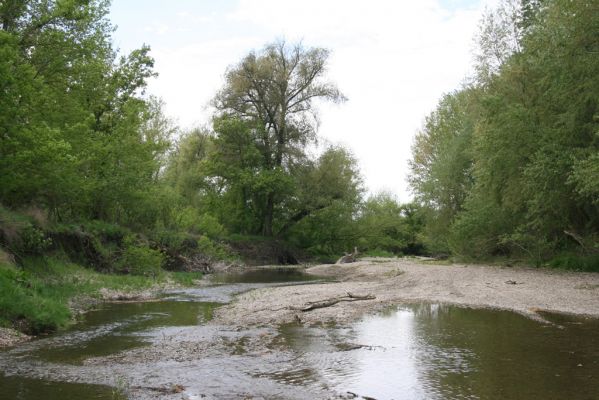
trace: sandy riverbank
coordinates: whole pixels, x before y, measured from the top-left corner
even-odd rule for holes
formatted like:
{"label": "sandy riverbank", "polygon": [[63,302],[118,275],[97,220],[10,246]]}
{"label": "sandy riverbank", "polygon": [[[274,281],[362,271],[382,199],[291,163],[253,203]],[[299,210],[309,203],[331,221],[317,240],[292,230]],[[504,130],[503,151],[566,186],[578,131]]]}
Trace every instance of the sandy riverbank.
{"label": "sandy riverbank", "polygon": [[[308,273],[335,279],[336,282],[309,285],[266,288],[250,291],[239,296],[229,305],[219,308],[215,316],[214,323],[227,325],[254,326],[284,323],[299,319],[305,323],[327,322],[332,321],[343,323],[353,320],[365,313],[378,310],[392,304],[420,301],[439,302],[474,307],[484,307],[511,310],[539,319],[538,311],[550,311],[599,317],[599,274],[569,272],[541,269],[456,264],[450,265],[439,265],[408,259],[371,259],[343,265],[319,265],[306,269]],[[305,312],[295,310],[307,303],[344,295],[348,292],[359,295],[373,294],[377,299],[352,302],[341,302],[333,306]]]}

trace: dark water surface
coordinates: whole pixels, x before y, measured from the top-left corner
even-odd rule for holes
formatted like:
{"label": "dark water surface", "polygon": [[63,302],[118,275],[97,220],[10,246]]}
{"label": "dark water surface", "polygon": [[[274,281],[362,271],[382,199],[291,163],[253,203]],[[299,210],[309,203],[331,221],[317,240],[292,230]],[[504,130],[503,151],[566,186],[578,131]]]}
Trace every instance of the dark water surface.
{"label": "dark water surface", "polygon": [[113,388],[107,386],[47,381],[35,379],[30,379],[22,377],[3,377],[0,373],[0,399],[5,400],[27,400],[31,399],[48,400],[68,400],[72,399],[91,400],[113,400],[117,399],[116,393]]}
{"label": "dark water surface", "polygon": [[323,278],[313,275],[306,274],[295,268],[286,268],[278,268],[258,269],[235,273],[220,273],[212,274],[211,280],[216,283],[278,283],[301,282],[307,282],[321,280]]}
{"label": "dark water surface", "polygon": [[[317,395],[311,397],[305,393],[344,394],[349,392],[378,399],[559,399],[588,400],[599,399],[599,320],[551,314],[544,315],[551,323],[541,323],[507,311],[462,308],[436,304],[416,304],[396,307],[364,318],[349,326],[311,326],[287,325],[275,330],[271,355],[258,356],[239,351],[196,361],[155,365],[138,365],[127,374],[127,366],[119,366],[121,373],[129,377],[154,375],[158,381],[183,383],[192,392],[213,394],[209,398],[243,398],[244,393],[259,393],[265,398],[322,398]],[[282,282],[300,283],[314,279],[292,270],[281,269],[214,277],[215,286],[172,291],[156,302],[107,304],[85,315],[81,322],[68,331],[0,353],[0,400],[63,399],[113,399],[114,389],[106,386],[77,383],[53,382],[49,379],[32,379],[28,370],[37,371],[35,376],[60,380],[60,374],[45,372],[66,369],[76,381],[107,383],[112,372],[85,365],[85,360],[147,345],[169,329],[196,329],[175,327],[200,327],[212,317],[213,310],[237,293],[254,288],[278,285]],[[240,331],[240,343],[231,345],[242,350],[250,338]],[[204,378],[212,382],[212,389],[202,384]],[[104,380],[89,378],[98,373]],[[19,375],[10,374],[18,366]],[[226,334],[218,330],[215,337]]]}
{"label": "dark water surface", "polygon": [[49,340],[41,346],[36,346],[35,350],[28,352],[28,356],[45,361],[72,364],[81,364],[84,360],[92,357],[105,356],[149,344],[143,333],[158,328],[163,328],[171,326],[193,326],[211,319],[213,310],[219,303],[180,301],[158,301],[139,303],[109,303],[96,310],[86,313],[83,320],[68,332]]}

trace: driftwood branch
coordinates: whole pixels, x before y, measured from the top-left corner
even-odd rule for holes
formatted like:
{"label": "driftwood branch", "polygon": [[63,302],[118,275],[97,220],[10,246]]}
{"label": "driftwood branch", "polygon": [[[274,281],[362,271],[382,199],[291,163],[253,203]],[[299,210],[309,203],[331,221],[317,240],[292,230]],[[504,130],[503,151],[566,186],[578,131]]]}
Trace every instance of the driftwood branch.
{"label": "driftwood branch", "polygon": [[564,233],[569,236],[573,239],[582,247],[584,251],[586,251],[586,247],[584,242],[581,236],[573,232],[570,232],[566,230],[564,230]]}
{"label": "driftwood branch", "polygon": [[598,253],[599,251],[594,247],[589,247],[582,236],[574,232],[573,232],[565,230],[563,232],[574,240],[581,246],[583,251],[586,253]]}
{"label": "driftwood branch", "polygon": [[353,301],[368,300],[372,300],[376,298],[373,294],[362,295],[356,295],[348,292],[346,296],[342,296],[323,300],[313,302],[309,302],[303,307],[298,308],[298,310],[303,312],[310,311],[315,309],[328,307],[336,304],[343,301],[349,302]]}
{"label": "driftwood branch", "polygon": [[357,247],[354,247],[354,252],[352,253],[347,253],[338,260],[337,260],[336,264],[339,264],[352,263],[357,261],[358,251]]}

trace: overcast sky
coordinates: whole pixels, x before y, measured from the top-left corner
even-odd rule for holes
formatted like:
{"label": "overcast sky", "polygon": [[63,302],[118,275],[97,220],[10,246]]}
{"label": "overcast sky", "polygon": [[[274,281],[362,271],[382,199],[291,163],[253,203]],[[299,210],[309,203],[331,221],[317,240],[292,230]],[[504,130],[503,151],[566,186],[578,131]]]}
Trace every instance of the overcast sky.
{"label": "overcast sky", "polygon": [[126,52],[145,44],[151,46],[158,78],[152,80],[148,91],[166,101],[166,112],[183,128],[208,123],[210,115],[207,104],[221,86],[226,67],[236,63],[252,49],[259,49],[278,38],[292,42],[302,40],[305,46],[325,47],[332,51],[328,77],[337,84],[350,101],[340,105],[321,106],[319,134],[331,143],[346,145],[357,157],[369,192],[388,190],[398,195],[401,201],[408,201],[410,196],[406,181],[411,144],[426,115],[433,109],[442,94],[457,88],[471,69],[473,40],[482,12],[494,0],[372,0],[364,1],[342,0],[113,0],[110,18],[118,27],[114,35],[116,46]]}

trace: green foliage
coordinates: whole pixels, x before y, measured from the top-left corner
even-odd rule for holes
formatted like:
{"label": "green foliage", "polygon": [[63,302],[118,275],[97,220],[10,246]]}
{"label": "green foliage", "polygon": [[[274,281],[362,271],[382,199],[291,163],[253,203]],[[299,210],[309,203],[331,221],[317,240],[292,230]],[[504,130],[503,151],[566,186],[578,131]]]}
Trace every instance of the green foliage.
{"label": "green foliage", "polygon": [[[364,192],[355,156],[340,146],[326,147],[318,157],[309,154],[308,145],[317,141],[317,101],[343,102],[345,97],[325,75],[330,51],[277,42],[251,53],[227,70],[223,87],[214,98],[215,113],[210,129],[196,129],[180,134],[163,112],[162,101],[144,94],[148,80],[155,76],[150,49],[146,46],[121,55],[112,47],[112,25],[108,20],[109,2],[105,0],[77,1],[53,1],[35,0],[2,2],[0,11],[0,203],[12,211],[34,206],[49,216],[47,225],[27,219],[5,222],[0,207],[0,243],[17,257],[58,254],[99,271],[118,271],[147,276],[160,276],[161,266],[173,267],[178,255],[195,256],[198,252],[212,259],[235,259],[223,241],[229,234],[263,235],[304,248],[315,254],[335,254],[354,247],[360,240],[355,231]],[[389,227],[377,243],[370,240],[365,246],[397,249],[411,246],[413,233],[401,235]]]}
{"label": "green foliage", "polygon": [[[217,94],[213,103],[219,114],[215,120],[218,146],[216,163],[232,159],[232,170],[225,168],[218,170],[218,175],[227,185],[235,181],[233,193],[240,200],[237,204],[251,200],[259,223],[258,230],[266,236],[272,236],[276,211],[287,201],[293,198],[294,192],[293,165],[304,162],[306,145],[316,137],[315,100],[345,101],[345,98],[333,83],[324,80],[329,51],[319,48],[305,48],[300,44],[289,46],[283,40],[269,45],[259,52],[252,52],[242,59],[240,63],[228,69],[225,78],[225,85]],[[253,188],[251,195],[246,193],[248,185]]]}
{"label": "green foliage", "polygon": [[77,303],[77,299],[83,297],[100,298],[100,289],[104,288],[124,292],[129,292],[147,289],[161,282],[174,282],[184,285],[192,285],[194,280],[202,278],[200,273],[162,273],[158,281],[153,277],[122,275],[101,274],[80,266],[54,258],[44,257],[31,257],[23,260],[22,267],[14,267],[0,263],[0,326],[12,326],[27,333],[34,334],[54,331],[65,327],[73,321],[71,306],[73,302]]}
{"label": "green foliage", "polygon": [[473,183],[472,170],[473,162],[471,151],[476,109],[474,104],[477,94],[476,90],[468,89],[444,96],[437,108],[426,120],[424,128],[417,134],[413,147],[413,157],[410,162],[411,174],[408,180],[415,193],[416,199],[426,207],[427,224],[423,232],[423,240],[429,250],[434,253],[444,253],[449,251],[448,236],[450,227],[459,212],[463,209],[465,200]]}
{"label": "green foliage", "polygon": [[445,245],[434,238],[447,238],[445,246],[459,255],[479,258],[497,255],[524,257],[538,265],[565,249],[577,246],[565,232],[572,232],[585,240],[595,240],[599,231],[599,215],[597,183],[597,155],[599,151],[599,65],[596,61],[596,34],[599,23],[592,1],[551,0],[521,3],[505,1],[483,21],[477,69],[479,74],[472,85],[444,98],[428,119],[414,146],[411,183],[419,201],[427,208],[426,242],[440,248]]}
{"label": "green foliage", "polygon": [[358,248],[365,253],[375,252],[399,255],[404,254],[420,254],[424,249],[420,242],[419,233],[422,227],[422,220],[419,207],[414,204],[401,205],[393,195],[383,192],[368,198],[362,206],[359,216],[356,221],[356,231],[360,234],[357,244]]}
{"label": "green foliage", "polygon": [[193,286],[197,284],[196,281],[201,280],[204,275],[200,272],[186,272],[174,271],[176,272],[171,272],[169,276],[172,281],[178,284],[185,286]]}
{"label": "green foliage", "polygon": [[390,258],[395,257],[402,254],[399,254],[384,250],[378,248],[374,248],[376,249],[371,249],[361,253],[361,256],[373,257],[377,257]]}
{"label": "green foliage", "polygon": [[156,278],[162,274],[162,267],[165,261],[165,256],[158,250],[152,249],[138,242],[132,237],[125,238],[125,247],[118,261],[117,265],[120,272],[129,273],[133,275],[138,275]]}
{"label": "green foliage", "polygon": [[198,246],[201,253],[202,254],[214,260],[226,260],[231,261],[235,260],[235,257],[227,246],[223,244],[211,240],[206,236],[202,236],[198,241]]}
{"label": "green foliage", "polygon": [[41,228],[37,225],[37,221],[33,218],[20,213],[13,212],[1,206],[0,207],[0,244],[18,256],[21,257],[29,255],[37,255],[42,253],[52,245],[52,241]]}
{"label": "green foliage", "polygon": [[37,255],[41,254],[52,245],[52,241],[50,238],[46,237],[45,233],[40,229],[32,225],[27,225],[20,234],[22,245],[20,249],[24,254]]}
{"label": "green foliage", "polygon": [[108,12],[108,3],[102,0],[83,2],[66,1],[54,2],[35,0],[27,3],[11,1],[0,5],[0,89],[3,94],[0,101],[0,202],[12,208],[33,205],[47,209],[54,220],[102,219],[108,221],[146,226],[156,220],[156,195],[147,187],[154,184],[168,148],[172,128],[161,112],[161,103],[154,99],[141,97],[148,78],[153,76],[153,61],[146,46],[118,59],[111,46],[112,27],[105,17]]}
{"label": "green foliage", "polygon": [[354,247],[357,239],[353,231],[356,213],[358,212],[363,191],[362,181],[355,158],[346,148],[331,146],[325,150],[315,162],[309,162],[299,166],[295,169],[298,185],[298,190],[294,199],[286,202],[287,209],[279,231],[281,235],[285,237],[296,247],[303,248],[316,255],[336,255]]}
{"label": "green foliage", "polygon": [[572,253],[566,253],[564,254],[560,254],[550,260],[549,265],[555,268],[578,271],[593,272],[599,272],[599,254],[583,255]]}
{"label": "green foliage", "polygon": [[114,242],[119,243],[123,241],[126,236],[131,234],[130,230],[120,225],[99,220],[91,220],[82,222],[79,226],[85,231],[90,233],[95,236],[99,237],[102,240],[108,242]]}
{"label": "green foliage", "polygon": [[34,334],[53,330],[66,326],[70,319],[70,313],[66,304],[55,298],[45,296],[43,283],[37,280],[28,278],[27,273],[0,265],[0,324],[5,325],[15,324],[28,333]]}

